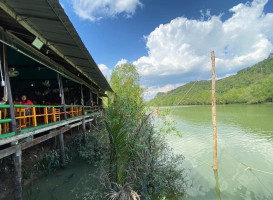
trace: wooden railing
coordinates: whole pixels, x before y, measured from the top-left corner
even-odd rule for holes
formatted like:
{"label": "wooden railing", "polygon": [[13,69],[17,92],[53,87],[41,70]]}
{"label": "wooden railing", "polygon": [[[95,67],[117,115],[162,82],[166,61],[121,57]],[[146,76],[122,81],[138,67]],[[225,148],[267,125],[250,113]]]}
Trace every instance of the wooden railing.
{"label": "wooden railing", "polygon": [[[99,110],[97,106],[66,105],[64,106],[62,105],[14,105],[15,111],[15,115],[17,126],[18,131],[24,130],[35,127],[43,125],[49,125],[52,123],[56,123],[65,120],[65,112],[68,119],[74,118],[85,115],[89,115]],[[3,138],[15,135],[15,133],[10,131],[9,123],[11,122],[11,118],[8,117],[8,113],[9,105],[0,105],[0,139]],[[83,114],[83,107],[85,112]]]}

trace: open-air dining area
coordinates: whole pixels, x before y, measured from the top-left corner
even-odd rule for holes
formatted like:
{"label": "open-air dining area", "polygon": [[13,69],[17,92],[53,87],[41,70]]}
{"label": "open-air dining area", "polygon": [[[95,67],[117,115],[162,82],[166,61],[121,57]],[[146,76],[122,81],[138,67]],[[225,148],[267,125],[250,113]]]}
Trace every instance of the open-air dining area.
{"label": "open-air dining area", "polygon": [[[5,51],[7,58],[5,62],[9,65],[8,70],[13,100],[15,118],[16,122],[16,130],[22,133],[39,127],[46,126],[62,122],[64,120],[68,120],[77,117],[96,112],[102,104],[102,100],[88,88],[69,79],[64,77],[52,70],[43,66],[39,63],[14,50],[9,47],[7,47]],[[12,119],[8,110],[11,106],[6,103],[7,95],[6,84],[0,92],[2,99],[0,106],[0,138],[3,138],[15,135],[15,132],[11,130],[9,123],[10,123]]]}

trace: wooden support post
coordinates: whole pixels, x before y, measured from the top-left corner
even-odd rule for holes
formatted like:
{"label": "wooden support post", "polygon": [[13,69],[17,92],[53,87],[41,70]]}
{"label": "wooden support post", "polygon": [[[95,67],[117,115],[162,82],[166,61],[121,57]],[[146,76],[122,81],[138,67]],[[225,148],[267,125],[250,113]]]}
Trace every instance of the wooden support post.
{"label": "wooden support post", "polygon": [[[17,136],[17,128],[15,116],[15,112],[13,102],[11,88],[9,76],[8,71],[8,67],[6,55],[6,48],[4,44],[2,43],[0,44],[1,54],[1,65],[3,66],[4,70],[6,86],[7,86],[8,100],[9,106],[10,104],[9,113],[10,117],[12,120],[10,123],[10,131],[15,133]],[[22,199],[22,195],[21,176],[21,150],[18,150],[17,152],[13,154],[14,170],[14,199],[16,200],[20,200]]]}
{"label": "wooden support post", "polygon": [[[90,110],[94,110],[93,109],[93,103],[94,105],[93,99],[93,95],[91,90],[89,91],[90,93],[90,106],[91,106]],[[91,125],[92,125],[90,120],[89,125],[91,130]],[[92,111],[92,112],[93,112],[94,111]]]}
{"label": "wooden support post", "polygon": [[[84,116],[85,114],[84,101],[83,88],[81,84],[81,98],[82,112]],[[84,139],[84,143],[86,140],[86,129],[85,118],[83,115],[82,126]]]}
{"label": "wooden support post", "polygon": [[7,86],[8,100],[9,106],[10,104],[9,112],[10,118],[13,120],[10,123],[10,132],[15,132],[17,135],[17,128],[15,116],[15,112],[14,108],[12,95],[10,81],[8,71],[8,67],[6,55],[6,48],[4,44],[2,43],[0,43],[1,45],[1,67],[2,65],[4,69],[5,81]]}
{"label": "wooden support post", "polygon": [[22,178],[21,175],[22,157],[22,153],[21,149],[14,154],[13,155],[13,160],[15,169],[14,172],[14,199],[17,200],[22,200],[22,189],[21,182]]}
{"label": "wooden support post", "polygon": [[[58,80],[59,86],[61,97],[61,103],[63,106],[64,112],[64,116],[65,120],[67,120],[67,116],[65,103],[64,90],[63,91],[62,77],[59,73],[58,75]],[[64,168],[65,164],[65,155],[64,144],[63,133],[62,133],[57,137],[59,137],[60,149],[61,159],[61,163]]]}
{"label": "wooden support post", "polygon": [[211,52],[212,70],[212,114],[213,132],[213,160],[214,162],[213,166],[213,170],[216,171],[218,170],[217,161],[217,134],[216,117],[216,108],[215,91],[215,56],[214,51]]}
{"label": "wooden support post", "polygon": [[90,92],[90,106],[93,106],[93,95],[91,89]]}
{"label": "wooden support post", "polygon": [[97,93],[97,106],[99,106],[99,97]]}

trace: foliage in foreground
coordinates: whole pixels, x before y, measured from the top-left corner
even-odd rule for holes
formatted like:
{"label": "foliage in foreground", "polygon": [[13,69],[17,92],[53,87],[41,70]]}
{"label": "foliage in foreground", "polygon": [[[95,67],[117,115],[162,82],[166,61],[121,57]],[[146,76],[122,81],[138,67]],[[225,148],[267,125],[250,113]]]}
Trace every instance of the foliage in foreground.
{"label": "foliage in foreground", "polygon": [[[267,59],[251,67],[239,71],[236,75],[221,79],[216,81],[216,95],[217,103],[221,104],[240,103],[248,103],[253,104],[257,103],[272,102],[273,96],[273,58],[272,56]],[[211,104],[211,81],[202,80],[202,81],[188,83],[173,90],[166,93],[158,93],[156,97],[148,103],[149,105],[154,106],[198,105]]]}
{"label": "foliage in foreground", "polygon": [[100,184],[105,189],[94,189],[94,187],[90,187],[90,191],[79,192],[81,187],[74,189],[78,199],[124,199],[128,200],[143,199],[181,199],[185,193],[186,183],[183,169],[181,165],[183,161],[183,156],[175,156],[165,141],[165,134],[156,132],[151,122],[151,118],[145,109],[142,97],[143,91],[140,87],[138,81],[139,77],[134,66],[126,64],[115,68],[111,81],[111,85],[114,90],[118,92],[108,100],[108,106],[105,110],[105,113],[100,125],[100,129],[87,136],[86,145],[80,149],[80,153],[81,157],[96,163],[98,168],[100,168],[99,177]]}

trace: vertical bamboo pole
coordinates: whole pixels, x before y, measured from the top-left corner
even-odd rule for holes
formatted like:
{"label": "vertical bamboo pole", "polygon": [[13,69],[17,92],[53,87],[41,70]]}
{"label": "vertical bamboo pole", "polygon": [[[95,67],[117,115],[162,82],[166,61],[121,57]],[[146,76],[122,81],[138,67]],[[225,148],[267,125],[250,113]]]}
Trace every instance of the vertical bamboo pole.
{"label": "vertical bamboo pole", "polygon": [[216,117],[216,108],[215,91],[215,56],[214,51],[211,52],[212,70],[212,114],[213,132],[213,160],[214,162],[213,166],[213,170],[216,171],[218,170],[217,161],[217,134]]}

